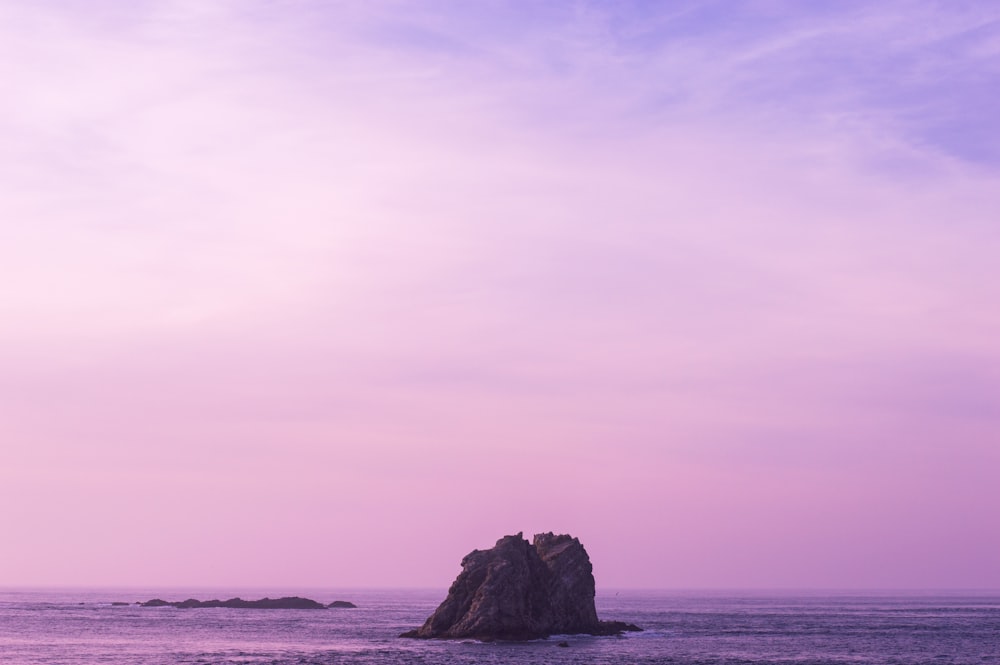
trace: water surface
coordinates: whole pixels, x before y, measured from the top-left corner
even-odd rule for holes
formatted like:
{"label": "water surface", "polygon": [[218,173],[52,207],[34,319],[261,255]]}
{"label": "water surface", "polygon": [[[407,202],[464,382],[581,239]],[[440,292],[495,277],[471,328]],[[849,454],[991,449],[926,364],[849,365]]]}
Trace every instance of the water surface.
{"label": "water surface", "polygon": [[[1000,593],[909,594],[779,593],[610,591],[599,593],[597,601],[600,618],[633,622],[647,630],[614,638],[576,636],[515,644],[407,640],[396,635],[421,624],[445,596],[444,590],[388,590],[146,589],[52,589],[44,590],[0,590],[0,664],[144,664],[305,665],[339,663],[421,664],[668,663],[741,665],[775,663],[791,665],[848,664],[1000,664]],[[149,608],[111,605],[115,601],[132,603],[156,597],[172,600],[241,597],[247,599],[299,594],[324,602],[341,599],[357,602],[359,609],[281,610]],[[571,647],[557,647],[563,638]]]}

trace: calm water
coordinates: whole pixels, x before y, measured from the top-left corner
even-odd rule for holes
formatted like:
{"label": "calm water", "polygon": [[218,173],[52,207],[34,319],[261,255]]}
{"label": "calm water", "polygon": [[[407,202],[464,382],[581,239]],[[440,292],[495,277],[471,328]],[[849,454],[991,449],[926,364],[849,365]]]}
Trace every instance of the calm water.
{"label": "calm water", "polygon": [[[598,610],[602,618],[624,620],[646,627],[646,632],[618,638],[569,637],[570,648],[558,648],[556,639],[522,644],[496,644],[405,640],[395,636],[420,624],[444,597],[444,591],[388,591],[162,590],[147,590],[0,590],[0,664],[139,664],[212,663],[243,664],[417,663],[426,665],[476,663],[534,664],[551,663],[833,664],[971,664],[1000,663],[1000,594],[938,595],[802,595],[620,591],[598,594]],[[244,598],[301,594],[325,602],[344,598],[361,606],[355,610],[260,610],[151,608],[111,606],[112,601],[133,601],[159,597],[169,600],[226,598],[238,595]]]}

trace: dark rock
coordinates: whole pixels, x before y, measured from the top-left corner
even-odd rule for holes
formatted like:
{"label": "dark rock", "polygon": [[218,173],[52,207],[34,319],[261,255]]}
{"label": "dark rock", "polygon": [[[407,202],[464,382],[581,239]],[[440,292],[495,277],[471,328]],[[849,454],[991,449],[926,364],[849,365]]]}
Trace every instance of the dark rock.
{"label": "dark rock", "polygon": [[614,635],[626,630],[642,630],[634,626],[620,622],[603,622],[598,619],[594,603],[595,584],[589,557],[579,540],[568,535],[538,534],[530,544],[520,534],[501,538],[491,550],[474,550],[462,560],[463,569],[450,588],[446,599],[419,629],[403,633],[402,637],[425,638],[471,638],[485,641],[539,639],[555,634]]}
{"label": "dark rock", "polygon": [[169,606],[173,604],[158,598],[141,603],[143,607],[158,607]]}
{"label": "dark rock", "polygon": [[190,598],[180,602],[170,603],[173,607],[186,609],[202,607],[218,607],[221,605],[221,601],[216,600],[208,601],[200,601],[196,599]]}
{"label": "dark rock", "polygon": [[199,608],[224,608],[247,609],[325,609],[326,606],[310,599],[298,597],[285,597],[277,599],[266,598],[252,601],[242,599],[237,597],[225,601],[217,600],[211,600],[203,601],[195,599],[189,599],[177,602],[170,602],[159,599],[154,599],[141,604],[145,607],[158,607],[169,606],[182,609]]}
{"label": "dark rock", "polygon": [[620,635],[624,632],[642,632],[643,629],[635,625],[620,621],[601,621],[598,630],[592,633],[593,635],[606,636]]}
{"label": "dark rock", "polygon": [[568,647],[571,645],[566,641],[561,641],[556,645],[559,647],[564,647],[562,648]]}
{"label": "dark rock", "polygon": [[[310,599],[299,597],[284,597],[277,599],[272,599],[266,598],[256,601],[243,601],[239,607],[262,609],[325,609],[325,605]],[[229,607],[232,605],[225,605],[224,606]]]}
{"label": "dark rock", "polygon": [[357,605],[351,602],[347,601],[340,600],[336,600],[327,605],[328,608],[357,608]]}
{"label": "dark rock", "polygon": [[114,601],[110,604],[113,606],[127,606],[131,603],[119,601]]}

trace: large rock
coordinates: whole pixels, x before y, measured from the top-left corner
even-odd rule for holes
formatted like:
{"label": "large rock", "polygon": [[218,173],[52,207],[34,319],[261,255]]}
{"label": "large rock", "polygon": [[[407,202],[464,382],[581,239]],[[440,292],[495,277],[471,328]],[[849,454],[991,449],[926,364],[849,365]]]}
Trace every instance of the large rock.
{"label": "large rock", "polygon": [[538,534],[530,544],[520,534],[501,538],[491,550],[474,550],[462,560],[463,569],[449,590],[447,598],[419,629],[405,633],[403,637],[428,638],[469,638],[483,640],[524,640],[540,638],[555,634],[578,634],[609,635],[640,628],[620,622],[603,622],[598,620],[594,603],[595,583],[589,557],[579,540],[568,535]]}

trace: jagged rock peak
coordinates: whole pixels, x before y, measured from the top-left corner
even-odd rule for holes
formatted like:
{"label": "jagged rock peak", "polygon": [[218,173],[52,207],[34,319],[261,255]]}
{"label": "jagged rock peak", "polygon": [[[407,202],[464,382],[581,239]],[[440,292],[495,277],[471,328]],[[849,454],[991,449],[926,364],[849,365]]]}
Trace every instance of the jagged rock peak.
{"label": "jagged rock peak", "polygon": [[589,556],[578,539],[568,535],[556,535],[550,532],[535,535],[530,544],[521,533],[500,538],[490,550],[474,550],[463,558],[461,572],[452,585],[445,600],[419,629],[405,633],[403,637],[432,638],[470,638],[484,640],[523,640],[540,638],[555,634],[587,633],[597,635],[616,634],[626,630],[641,630],[629,624],[599,621],[594,604],[595,584]]}

